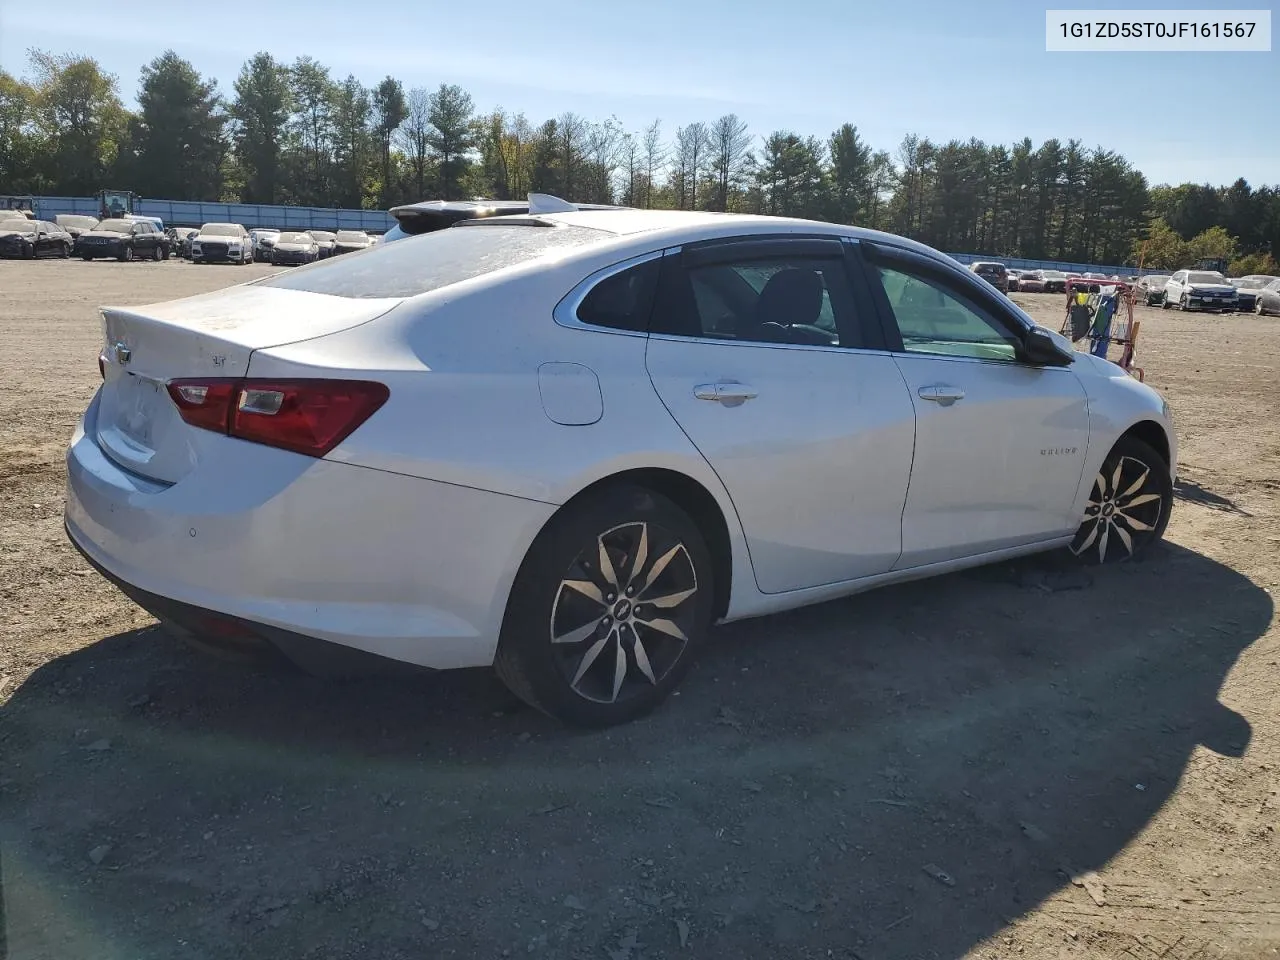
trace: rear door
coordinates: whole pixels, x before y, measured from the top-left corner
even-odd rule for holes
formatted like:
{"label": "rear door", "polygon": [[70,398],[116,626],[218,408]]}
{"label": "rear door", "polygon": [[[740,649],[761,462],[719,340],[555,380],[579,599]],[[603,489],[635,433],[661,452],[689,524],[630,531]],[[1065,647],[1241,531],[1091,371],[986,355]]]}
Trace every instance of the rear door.
{"label": "rear door", "polygon": [[724,483],[740,518],[760,591],[774,593],[855,579],[889,571],[901,552],[900,520],[911,466],[915,414],[901,374],[883,346],[866,289],[850,283],[848,246],[837,239],[760,238],[693,245],[664,257],[647,350],[647,366],[653,384],[666,407]]}
{"label": "rear door", "polygon": [[1004,298],[960,272],[914,252],[877,244],[863,244],[869,255],[868,274],[886,323],[886,334],[916,410],[915,455],[902,523],[903,550],[899,568],[929,564],[1053,538],[1079,526],[1073,507],[1089,443],[1089,417],[1086,393],[1071,367],[1036,367],[1018,359],[1023,324]]}

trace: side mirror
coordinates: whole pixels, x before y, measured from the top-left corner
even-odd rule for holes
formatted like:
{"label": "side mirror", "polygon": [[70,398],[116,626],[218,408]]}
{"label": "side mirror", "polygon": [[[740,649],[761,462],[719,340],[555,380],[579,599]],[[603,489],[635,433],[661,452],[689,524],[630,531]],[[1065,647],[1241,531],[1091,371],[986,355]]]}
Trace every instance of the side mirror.
{"label": "side mirror", "polygon": [[1032,327],[1023,338],[1019,359],[1028,364],[1039,366],[1066,366],[1072,363],[1076,352],[1060,345],[1048,330],[1038,327]]}

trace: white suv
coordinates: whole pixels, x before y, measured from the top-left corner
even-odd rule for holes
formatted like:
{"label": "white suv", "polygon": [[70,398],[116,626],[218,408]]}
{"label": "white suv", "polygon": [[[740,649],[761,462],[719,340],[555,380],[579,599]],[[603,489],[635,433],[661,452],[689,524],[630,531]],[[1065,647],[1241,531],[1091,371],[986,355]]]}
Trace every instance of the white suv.
{"label": "white suv", "polygon": [[1167,309],[1174,305],[1183,310],[1202,310],[1231,311],[1236,310],[1238,297],[1235,287],[1228,282],[1222,274],[1209,271],[1180,270],[1173,274],[1165,285],[1165,294],[1162,306]]}

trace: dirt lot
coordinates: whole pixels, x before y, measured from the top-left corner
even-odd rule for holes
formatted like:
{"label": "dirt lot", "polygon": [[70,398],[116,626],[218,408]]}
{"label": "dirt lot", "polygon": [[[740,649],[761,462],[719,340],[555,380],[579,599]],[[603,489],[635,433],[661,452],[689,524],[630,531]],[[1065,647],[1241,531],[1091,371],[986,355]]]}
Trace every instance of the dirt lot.
{"label": "dirt lot", "polygon": [[[141,303],[208,290],[266,270],[168,263],[0,262],[0,872],[10,958],[347,958],[498,957],[649,958],[1256,957],[1280,955],[1280,642],[1272,600],[1280,581],[1280,320],[1143,312],[1146,377],[1176,408],[1184,461],[1168,545],[1145,561],[1086,576],[1054,557],[1003,565],[719,629],[678,696],[652,718],[609,733],[575,734],[516,706],[486,671],[341,684],[212,661],[175,643],[77,557],[62,533],[63,445],[97,384],[98,303]],[[1017,297],[1056,327],[1061,297]]]}

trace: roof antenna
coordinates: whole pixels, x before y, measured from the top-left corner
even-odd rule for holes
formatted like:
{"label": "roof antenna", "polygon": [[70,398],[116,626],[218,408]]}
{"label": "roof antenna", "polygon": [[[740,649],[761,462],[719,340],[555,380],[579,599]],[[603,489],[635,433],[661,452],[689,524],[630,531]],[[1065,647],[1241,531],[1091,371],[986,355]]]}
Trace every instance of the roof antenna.
{"label": "roof antenna", "polygon": [[528,193],[528,213],[532,215],[575,212],[580,209],[575,205],[552,195],[540,193]]}

